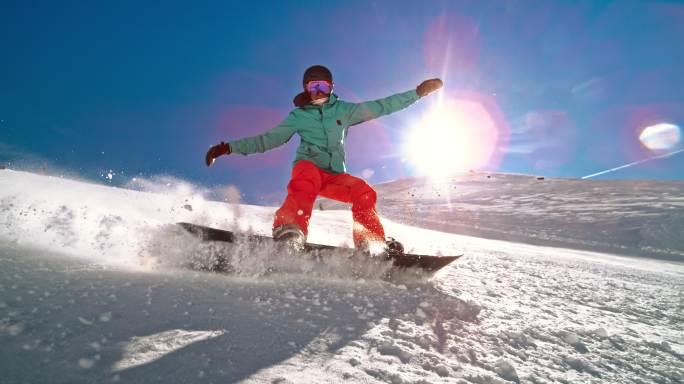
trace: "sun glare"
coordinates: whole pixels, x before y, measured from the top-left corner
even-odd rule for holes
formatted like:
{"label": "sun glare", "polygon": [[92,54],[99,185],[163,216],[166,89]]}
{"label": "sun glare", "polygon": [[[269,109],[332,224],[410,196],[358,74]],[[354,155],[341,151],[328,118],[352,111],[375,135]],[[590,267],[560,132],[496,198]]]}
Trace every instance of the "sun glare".
{"label": "sun glare", "polygon": [[487,165],[495,149],[498,136],[495,122],[484,107],[480,103],[468,100],[456,99],[442,102],[427,112],[411,130],[406,145],[406,153],[408,161],[414,166],[419,173],[434,178],[444,178],[456,173],[481,168]]}

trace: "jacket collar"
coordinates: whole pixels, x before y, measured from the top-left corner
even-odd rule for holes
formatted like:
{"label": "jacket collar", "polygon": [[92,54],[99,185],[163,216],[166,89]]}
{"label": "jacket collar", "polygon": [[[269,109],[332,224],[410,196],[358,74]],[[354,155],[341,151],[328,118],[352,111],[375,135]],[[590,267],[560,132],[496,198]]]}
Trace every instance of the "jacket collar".
{"label": "jacket collar", "polygon": [[[303,108],[317,108],[318,106],[311,104],[310,96],[308,92],[300,92],[293,100],[293,102],[296,107]],[[331,93],[327,102],[321,105],[326,105],[333,104],[338,100],[337,94]]]}

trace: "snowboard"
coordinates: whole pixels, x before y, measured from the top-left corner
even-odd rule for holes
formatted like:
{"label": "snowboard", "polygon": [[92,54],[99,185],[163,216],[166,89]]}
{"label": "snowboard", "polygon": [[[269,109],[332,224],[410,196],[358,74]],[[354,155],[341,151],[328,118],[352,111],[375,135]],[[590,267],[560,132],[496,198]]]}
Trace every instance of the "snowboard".
{"label": "snowboard", "polygon": [[[449,256],[440,256],[413,254],[401,252],[395,252],[378,255],[373,257],[380,257],[392,262],[394,268],[402,269],[415,267],[428,272],[433,273],[448,265],[463,256],[462,254]],[[203,241],[210,241],[231,243],[246,242],[254,243],[258,244],[268,242],[274,242],[273,238],[268,236],[249,234],[241,234],[226,230],[220,229],[184,222],[181,222],[176,224],[187,232]],[[326,251],[338,251],[343,254],[351,255],[355,252],[353,248],[335,246],[311,243],[305,243],[302,253],[314,255],[315,256],[321,252]]]}

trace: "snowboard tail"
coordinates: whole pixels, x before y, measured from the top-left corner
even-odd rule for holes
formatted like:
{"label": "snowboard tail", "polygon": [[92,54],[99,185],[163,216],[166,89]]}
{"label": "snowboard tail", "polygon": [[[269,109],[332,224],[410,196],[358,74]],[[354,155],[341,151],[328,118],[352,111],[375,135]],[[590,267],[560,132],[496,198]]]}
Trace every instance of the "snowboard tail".
{"label": "snowboard tail", "polygon": [[[251,235],[238,234],[234,232],[185,222],[176,223],[187,232],[203,241],[213,241],[231,243],[236,243],[240,241],[244,241],[256,243],[273,242],[273,238],[268,236],[258,235],[251,234]],[[395,268],[409,268],[416,267],[429,272],[435,272],[461,257],[463,255],[441,256],[401,253],[385,254],[385,258],[392,261]],[[353,254],[354,249],[346,247],[342,247],[311,243],[305,243],[303,253],[315,254],[321,251],[348,251],[349,254]]]}

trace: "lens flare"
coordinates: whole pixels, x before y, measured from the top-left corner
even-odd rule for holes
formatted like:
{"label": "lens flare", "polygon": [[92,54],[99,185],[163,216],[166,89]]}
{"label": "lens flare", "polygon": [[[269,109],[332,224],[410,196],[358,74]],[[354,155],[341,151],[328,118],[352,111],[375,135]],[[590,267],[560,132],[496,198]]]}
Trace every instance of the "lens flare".
{"label": "lens flare", "polygon": [[458,99],[445,101],[429,110],[410,132],[406,142],[405,152],[410,163],[415,166],[418,172],[433,178],[442,178],[460,172],[485,167],[495,151],[498,140],[498,131],[495,121],[480,103],[468,100]]}
{"label": "lens flare", "polygon": [[478,21],[464,14],[449,12],[445,12],[435,19],[428,27],[425,32],[423,50],[426,67],[433,71],[443,70],[448,68],[456,73],[468,72],[476,69],[482,46],[482,40],[480,36],[480,27]]}
{"label": "lens flare", "polygon": [[680,149],[675,151],[656,156],[651,157],[620,166],[599,172],[588,175],[580,178],[582,179],[586,179],[613,172],[644,163],[655,160],[661,159],[668,158],[680,153],[684,152],[684,149]]}
{"label": "lens flare", "polygon": [[674,124],[662,123],[647,127],[641,132],[639,139],[644,146],[653,151],[660,151],[672,149],[674,147],[680,142],[680,128]]}

